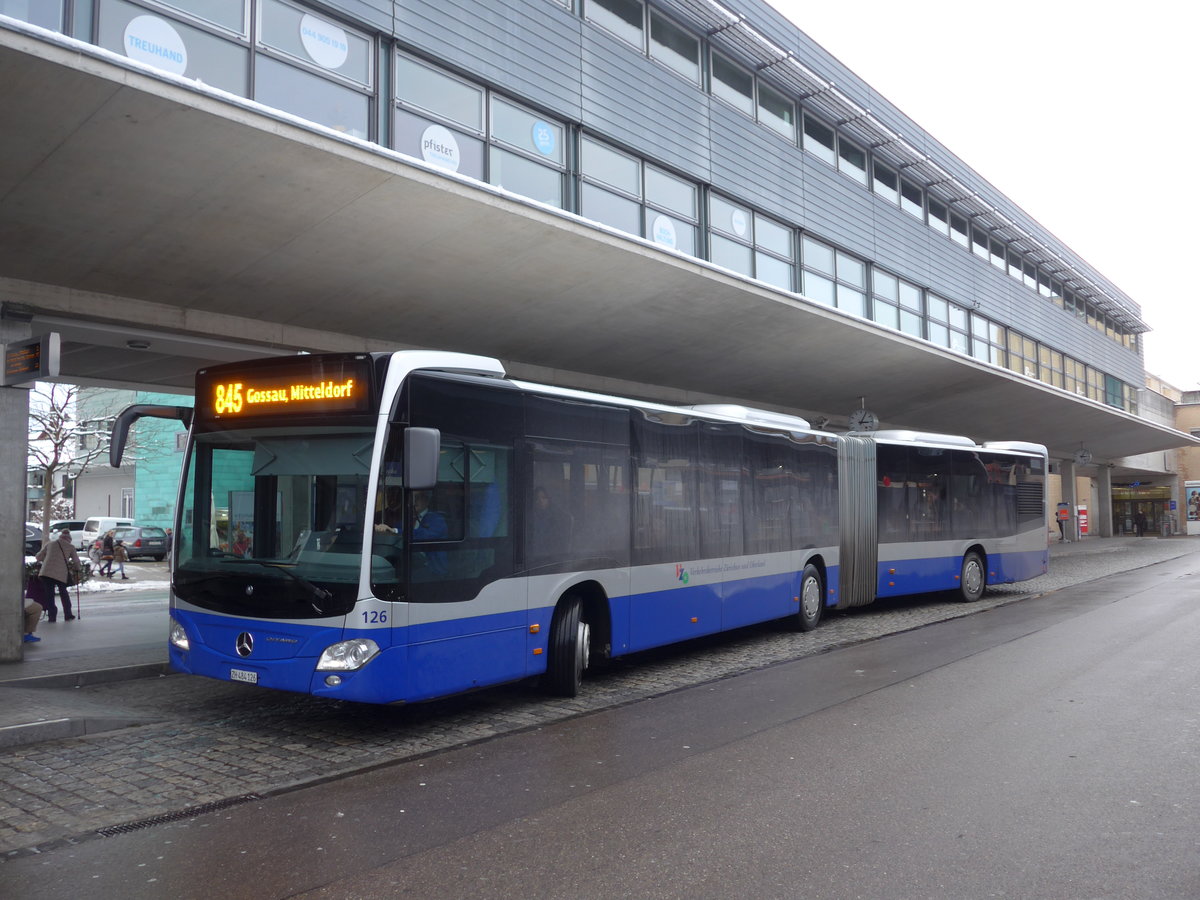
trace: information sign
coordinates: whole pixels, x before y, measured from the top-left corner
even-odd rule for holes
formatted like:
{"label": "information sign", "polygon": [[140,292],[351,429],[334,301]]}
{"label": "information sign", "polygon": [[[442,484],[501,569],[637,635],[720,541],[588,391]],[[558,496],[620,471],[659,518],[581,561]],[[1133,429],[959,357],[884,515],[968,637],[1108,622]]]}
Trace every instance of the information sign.
{"label": "information sign", "polygon": [[4,344],[5,366],[3,376],[3,385],[18,385],[44,378],[58,376],[60,371],[60,334],[52,332],[36,338]]}

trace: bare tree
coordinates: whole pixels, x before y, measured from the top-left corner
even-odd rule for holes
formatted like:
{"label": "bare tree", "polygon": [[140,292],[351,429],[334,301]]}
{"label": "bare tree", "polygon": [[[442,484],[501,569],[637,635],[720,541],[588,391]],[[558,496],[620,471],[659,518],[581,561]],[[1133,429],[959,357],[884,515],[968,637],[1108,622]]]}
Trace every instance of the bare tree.
{"label": "bare tree", "polygon": [[72,385],[39,383],[31,393],[28,442],[29,450],[28,461],[29,471],[40,475],[44,491],[41,526],[44,540],[49,540],[49,524],[60,516],[67,502],[64,497],[68,480],[76,479],[94,465],[106,462],[109,447],[111,418],[120,410],[92,410],[88,420],[82,420],[79,415],[80,387]]}

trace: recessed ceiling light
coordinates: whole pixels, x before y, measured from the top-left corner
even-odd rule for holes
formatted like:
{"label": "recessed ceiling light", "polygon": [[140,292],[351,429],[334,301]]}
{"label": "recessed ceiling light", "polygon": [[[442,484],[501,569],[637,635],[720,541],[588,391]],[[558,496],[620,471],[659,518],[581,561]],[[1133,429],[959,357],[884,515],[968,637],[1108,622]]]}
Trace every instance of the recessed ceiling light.
{"label": "recessed ceiling light", "polygon": [[148,349],[151,345],[149,341],[141,339],[131,339],[126,342],[126,346],[131,349],[142,350]]}

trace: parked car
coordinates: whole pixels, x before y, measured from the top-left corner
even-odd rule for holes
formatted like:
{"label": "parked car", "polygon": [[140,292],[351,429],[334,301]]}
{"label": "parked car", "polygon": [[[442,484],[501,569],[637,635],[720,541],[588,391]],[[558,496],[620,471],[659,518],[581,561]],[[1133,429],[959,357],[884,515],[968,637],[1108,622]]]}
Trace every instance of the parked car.
{"label": "parked car", "polygon": [[134,527],[134,520],[130,518],[123,518],[106,516],[104,517],[94,517],[87,519],[83,527],[82,542],[82,549],[88,549],[94,541],[101,537],[110,530],[121,527]]}
{"label": "parked car", "polygon": [[114,534],[114,540],[123,541],[128,555],[131,560],[141,557],[152,557],[157,561],[163,560],[166,555],[166,534],[164,528],[148,526],[118,527]]}
{"label": "parked car", "polygon": [[25,525],[25,537],[24,554],[27,556],[33,556],[42,548],[42,526],[27,522]]}
{"label": "parked car", "polygon": [[50,527],[51,534],[55,536],[64,529],[70,530],[71,534],[72,543],[76,550],[83,550],[83,530],[86,523],[82,520],[65,520],[53,522]]}

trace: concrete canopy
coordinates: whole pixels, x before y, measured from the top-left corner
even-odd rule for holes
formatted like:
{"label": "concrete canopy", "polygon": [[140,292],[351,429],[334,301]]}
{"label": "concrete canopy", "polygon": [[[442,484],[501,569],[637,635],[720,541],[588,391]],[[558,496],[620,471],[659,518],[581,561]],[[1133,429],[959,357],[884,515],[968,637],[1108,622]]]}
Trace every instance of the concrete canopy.
{"label": "concrete canopy", "polygon": [[980,440],[1026,440],[1045,444],[1060,457],[1086,446],[1099,461],[1186,445],[1190,436],[941,349],[512,195],[431,169],[404,157],[120,59],[102,50],[42,32],[0,26],[0,114],[0,282],[5,316],[28,316],[34,332],[58,330],[64,337],[62,380],[187,390],[195,367],[264,353],[427,346],[499,356],[515,375],[684,402],[722,399],[828,417],[835,426],[864,402],[887,426],[961,434]]}

